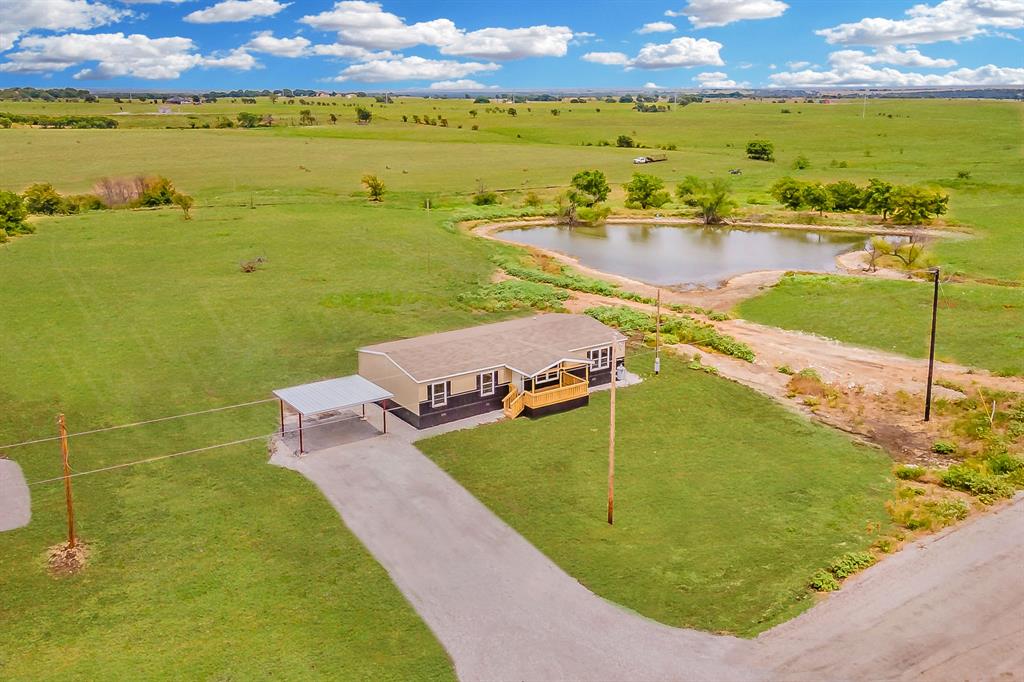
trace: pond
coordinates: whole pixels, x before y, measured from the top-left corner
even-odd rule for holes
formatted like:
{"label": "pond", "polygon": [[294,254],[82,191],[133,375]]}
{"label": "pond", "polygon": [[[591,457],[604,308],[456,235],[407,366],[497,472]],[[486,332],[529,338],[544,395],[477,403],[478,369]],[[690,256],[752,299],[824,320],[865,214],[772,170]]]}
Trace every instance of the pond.
{"label": "pond", "polygon": [[500,237],[517,243],[553,250],[573,257],[586,266],[651,284],[716,287],[735,275],[762,270],[797,270],[836,271],[835,256],[865,247],[868,237],[862,234],[784,229],[653,225],[649,226],[608,224],[594,227],[546,226],[503,230]]}

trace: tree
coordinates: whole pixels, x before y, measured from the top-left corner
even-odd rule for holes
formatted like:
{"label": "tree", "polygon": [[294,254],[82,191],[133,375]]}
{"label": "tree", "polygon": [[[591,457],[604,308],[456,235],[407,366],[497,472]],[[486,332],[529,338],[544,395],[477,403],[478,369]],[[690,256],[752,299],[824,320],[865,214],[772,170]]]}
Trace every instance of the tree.
{"label": "tree", "polygon": [[631,137],[624,134],[622,134],[617,137],[616,144],[617,147],[626,148],[633,148],[637,146],[634,141]]}
{"label": "tree", "polygon": [[553,108],[550,110],[552,115],[556,117],[560,115],[560,110],[556,108]]}
{"label": "tree", "polygon": [[471,117],[472,118],[476,118],[478,115],[478,111],[474,109],[472,109],[468,112]]}
{"label": "tree", "polygon": [[517,111],[514,107],[510,107],[508,110],[508,115],[512,117],[516,117],[518,112]]}
{"label": "tree", "polygon": [[791,177],[783,177],[774,183],[770,189],[770,193],[775,200],[792,210],[797,210],[804,204],[803,191],[804,183]]}
{"label": "tree", "polygon": [[240,112],[237,116],[239,127],[246,128],[253,128],[257,126],[261,123],[261,118],[258,114],[249,112]]}
{"label": "tree", "polygon": [[948,196],[938,191],[918,186],[898,186],[892,196],[892,217],[894,222],[904,224],[915,224],[929,222],[932,218],[947,212]]}
{"label": "tree", "polygon": [[793,163],[793,170],[804,170],[810,167],[810,160],[803,154],[799,154]]}
{"label": "tree", "polygon": [[863,191],[863,207],[870,212],[882,215],[882,220],[885,221],[893,207],[893,195],[896,187],[891,183],[875,178],[869,179],[867,188]]}
{"label": "tree", "polygon": [[25,222],[27,210],[21,197],[13,192],[0,190],[0,229],[8,234],[12,234],[30,231],[29,225]]}
{"label": "tree", "polygon": [[748,142],[746,148],[746,154],[748,158],[756,160],[770,161],[774,161],[774,146],[772,142],[765,140],[755,140]]}
{"label": "tree", "polygon": [[605,174],[599,170],[583,170],[574,175],[571,181],[572,189],[569,190],[570,198],[577,204],[582,206],[591,207],[595,204],[606,200],[610,191]]}
{"label": "tree", "polygon": [[664,184],[662,180],[655,176],[635,172],[631,181],[624,186],[627,192],[626,206],[630,208],[659,208],[670,201],[669,193],[663,190]]}
{"label": "tree", "polygon": [[63,212],[63,201],[61,196],[50,183],[38,183],[30,186],[23,192],[23,200],[25,208],[31,214],[53,215]]}
{"label": "tree", "polygon": [[801,190],[801,195],[803,202],[815,210],[818,210],[821,216],[824,211],[832,208],[832,198],[826,187],[820,182],[806,183]]}
{"label": "tree", "polygon": [[724,179],[718,178],[708,181],[691,175],[686,177],[676,188],[677,197],[685,204],[689,206],[699,208],[704,224],[719,224],[729,215],[736,204],[729,195],[729,185]]}
{"label": "tree", "polygon": [[827,185],[827,188],[832,198],[832,202],[834,210],[841,211],[846,211],[855,210],[861,208],[863,201],[863,191],[853,182],[847,180],[843,180]]}
{"label": "tree", "polygon": [[185,220],[191,220],[191,216],[190,211],[194,204],[194,199],[190,196],[180,192],[175,192],[172,198],[172,203],[182,209]]}
{"label": "tree", "polygon": [[367,109],[363,107],[357,107],[356,114],[357,122],[362,123],[370,123],[372,119],[372,113]]}
{"label": "tree", "polygon": [[362,184],[366,187],[370,201],[378,202],[382,201],[385,190],[385,184],[377,175],[367,174],[362,177]]}
{"label": "tree", "polygon": [[311,126],[316,124],[316,118],[312,114],[310,109],[302,109],[299,114],[299,124],[303,126]]}
{"label": "tree", "polygon": [[332,125],[336,124],[338,119],[337,115],[333,113],[329,114],[329,119]]}

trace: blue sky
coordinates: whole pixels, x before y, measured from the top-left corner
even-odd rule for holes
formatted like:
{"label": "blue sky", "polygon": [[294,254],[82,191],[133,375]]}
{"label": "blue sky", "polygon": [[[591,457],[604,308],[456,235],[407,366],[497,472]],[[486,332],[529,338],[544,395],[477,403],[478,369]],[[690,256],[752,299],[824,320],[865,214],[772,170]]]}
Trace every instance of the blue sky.
{"label": "blue sky", "polygon": [[0,86],[20,85],[166,89],[309,88],[332,90],[615,88],[685,88],[878,86],[1015,85],[1024,83],[1024,0],[939,0],[934,2],[789,0],[586,0],[494,2],[457,1],[275,0],[0,0]]}

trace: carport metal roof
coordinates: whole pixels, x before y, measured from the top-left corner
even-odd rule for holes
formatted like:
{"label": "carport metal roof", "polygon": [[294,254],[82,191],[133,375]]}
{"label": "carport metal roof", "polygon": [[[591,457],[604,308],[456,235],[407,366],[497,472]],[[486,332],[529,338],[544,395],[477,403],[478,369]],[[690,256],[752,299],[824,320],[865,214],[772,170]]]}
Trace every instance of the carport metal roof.
{"label": "carport metal roof", "polygon": [[272,394],[304,416],[311,416],[331,411],[345,409],[392,398],[394,394],[359,375],[353,375],[344,377],[316,382],[292,387],[274,390]]}

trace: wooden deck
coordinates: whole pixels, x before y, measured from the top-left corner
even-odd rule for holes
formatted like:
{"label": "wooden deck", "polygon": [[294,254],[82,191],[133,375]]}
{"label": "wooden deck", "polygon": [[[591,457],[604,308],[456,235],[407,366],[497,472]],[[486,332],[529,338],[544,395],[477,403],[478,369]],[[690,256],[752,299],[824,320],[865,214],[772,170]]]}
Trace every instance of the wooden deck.
{"label": "wooden deck", "polygon": [[536,409],[587,396],[589,392],[589,381],[564,371],[560,375],[559,384],[519,393],[513,385],[508,394],[503,400],[503,410],[508,418],[516,418],[526,408]]}

